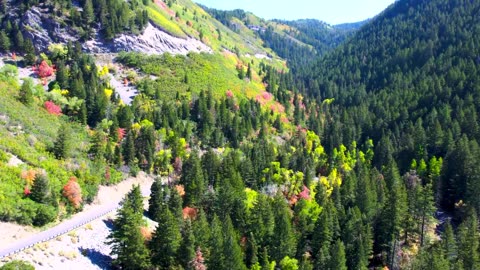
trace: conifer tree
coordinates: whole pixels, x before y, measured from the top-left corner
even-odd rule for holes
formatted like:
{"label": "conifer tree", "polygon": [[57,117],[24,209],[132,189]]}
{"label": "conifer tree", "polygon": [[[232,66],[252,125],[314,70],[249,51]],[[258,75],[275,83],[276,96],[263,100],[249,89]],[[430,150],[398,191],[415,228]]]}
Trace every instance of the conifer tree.
{"label": "conifer tree", "polygon": [[67,125],[62,125],[59,129],[57,138],[54,144],[53,151],[54,154],[57,159],[64,159],[69,157],[70,155],[72,143],[71,145],[71,130],[69,126]]}
{"label": "conifer tree", "polygon": [[10,50],[11,44],[10,38],[8,36],[4,30],[0,31],[0,50],[4,52],[8,52]]}
{"label": "conifer tree", "polygon": [[183,203],[182,198],[175,187],[174,187],[170,189],[170,197],[168,202],[168,206],[170,210],[176,219],[177,219],[179,228],[181,228],[183,224],[183,212],[182,205]]}
{"label": "conifer tree", "polygon": [[177,257],[177,253],[181,243],[181,236],[179,227],[176,219],[167,207],[161,209],[161,212],[157,216],[158,224],[153,235],[152,239],[150,243],[150,249],[152,253],[152,263],[162,269],[168,269],[173,266],[177,265],[176,259]]}
{"label": "conifer tree", "polygon": [[44,204],[48,202],[49,197],[50,193],[50,188],[48,178],[44,175],[40,173],[36,173],[33,184],[31,190],[30,198],[35,202]]}
{"label": "conifer tree", "polygon": [[184,202],[184,206],[196,206],[200,201],[206,189],[204,178],[200,161],[198,156],[198,152],[193,151],[183,166],[183,172],[180,181],[180,183],[184,185],[185,191]]}
{"label": "conifer tree", "polygon": [[201,247],[201,248],[205,254],[206,253],[210,244],[211,232],[210,226],[207,220],[207,218],[205,212],[201,209],[200,209],[196,218],[193,223],[193,231],[195,239],[195,246],[197,247]]}
{"label": "conifer tree", "polygon": [[151,192],[149,200],[149,204],[148,213],[150,217],[154,220],[165,206],[164,197],[163,187],[162,185],[161,178],[157,176],[151,186]]}
{"label": "conifer tree", "polygon": [[443,233],[441,237],[441,245],[444,251],[445,256],[448,261],[453,265],[457,258],[458,252],[457,245],[455,237],[452,226],[450,222],[451,221],[447,221],[445,225]]}
{"label": "conifer tree", "polygon": [[223,237],[224,259],[225,257],[224,264],[224,269],[235,270],[246,270],[246,267],[243,262],[243,256],[238,237],[233,227],[232,222],[229,216],[227,216],[225,221],[223,225]]}
{"label": "conifer tree", "polygon": [[341,240],[337,240],[331,247],[330,255],[330,259],[328,265],[328,269],[333,270],[346,270],[348,269],[346,265],[346,258],[344,245],[342,241]]}
{"label": "conifer tree", "polygon": [[112,245],[112,254],[118,255],[113,264],[120,266],[123,269],[149,269],[151,265],[150,262],[150,254],[145,244],[145,240],[141,232],[143,211],[138,211],[139,206],[138,202],[144,200],[142,199],[139,186],[135,186],[126,196],[123,201],[122,206],[118,212],[117,217],[114,221],[114,229],[109,236],[107,243]]}
{"label": "conifer tree", "polygon": [[220,269],[218,270],[225,269],[224,260],[230,258],[224,258],[224,237],[220,221],[216,215],[214,215],[211,225],[210,249],[210,255],[207,262],[208,269]]}
{"label": "conifer tree", "polygon": [[36,61],[35,48],[33,44],[32,40],[27,38],[25,42],[24,48],[25,54],[24,60],[26,65],[33,65],[35,62]]}
{"label": "conifer tree", "polygon": [[291,219],[291,215],[287,204],[283,196],[277,195],[274,201],[273,207],[275,215],[275,225],[273,235],[271,250],[272,257],[275,261],[280,262],[284,257],[288,256],[293,257],[295,254],[295,247],[296,249],[294,230],[292,226]]}
{"label": "conifer tree", "polygon": [[19,99],[22,103],[26,105],[31,105],[29,104],[33,103],[33,80],[30,78],[25,78],[23,81],[23,83],[20,89],[19,98]]}
{"label": "conifer tree", "polygon": [[195,260],[196,255],[195,246],[195,238],[192,231],[192,227],[191,220],[187,219],[184,226],[182,233],[182,241],[178,251],[178,260],[181,266],[185,269],[193,269],[193,265],[190,263]]}
{"label": "conifer tree", "polygon": [[479,253],[479,244],[478,225],[478,221],[477,216],[474,210],[470,208],[468,215],[461,225],[459,226],[457,235],[458,247],[458,260],[461,261],[465,270],[472,270],[480,268]]}

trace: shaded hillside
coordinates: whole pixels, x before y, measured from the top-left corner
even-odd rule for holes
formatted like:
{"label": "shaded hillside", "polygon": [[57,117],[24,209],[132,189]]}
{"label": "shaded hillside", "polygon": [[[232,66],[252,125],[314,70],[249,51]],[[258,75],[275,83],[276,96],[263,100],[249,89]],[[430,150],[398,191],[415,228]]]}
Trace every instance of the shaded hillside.
{"label": "shaded hillside", "polygon": [[335,26],[331,26],[326,23],[313,19],[308,19],[291,21],[281,20],[274,20],[268,21],[260,18],[251,13],[240,10],[224,11],[202,6],[206,11],[233,31],[244,35],[247,33],[254,34],[262,39],[265,47],[270,48],[280,56],[289,62],[289,66],[293,71],[304,66],[320,56],[338,46],[354,33],[359,28],[363,25],[363,22],[354,24]]}

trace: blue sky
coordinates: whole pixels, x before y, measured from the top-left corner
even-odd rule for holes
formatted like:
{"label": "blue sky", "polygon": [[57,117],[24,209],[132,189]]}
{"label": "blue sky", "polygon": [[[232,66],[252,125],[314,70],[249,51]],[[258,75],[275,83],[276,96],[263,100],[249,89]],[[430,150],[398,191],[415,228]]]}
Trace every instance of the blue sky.
{"label": "blue sky", "polygon": [[193,0],[196,2],[213,8],[225,10],[242,9],[250,11],[260,17],[267,19],[274,19],[272,18],[294,20],[292,19],[312,18],[321,20],[331,24],[336,24],[350,22],[357,22],[374,16],[378,14],[396,0],[292,0],[199,0]]}

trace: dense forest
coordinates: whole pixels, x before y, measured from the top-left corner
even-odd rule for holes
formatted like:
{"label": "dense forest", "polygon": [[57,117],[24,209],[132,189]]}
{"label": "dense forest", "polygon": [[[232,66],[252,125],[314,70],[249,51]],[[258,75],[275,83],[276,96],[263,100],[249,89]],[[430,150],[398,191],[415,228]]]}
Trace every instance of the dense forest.
{"label": "dense forest", "polygon": [[[35,65],[38,75],[55,72],[55,79],[45,86],[48,91],[28,80],[18,85],[16,66],[6,65],[0,69],[0,81],[9,95],[0,99],[0,110],[27,124],[26,115],[16,113],[15,107],[38,113],[33,124],[24,128],[45,141],[39,143],[26,134],[0,129],[0,199],[0,220],[40,226],[47,224],[62,216],[80,211],[83,204],[92,201],[100,184],[113,184],[121,180],[123,174],[135,175],[141,170],[156,176],[145,217],[140,187],[135,186],[125,198],[115,220],[109,238],[115,265],[123,269],[383,269],[480,269],[478,222],[480,210],[480,130],[478,118],[480,99],[480,2],[469,0],[400,0],[356,31],[344,25],[330,33],[317,21],[280,22],[296,29],[287,36],[280,35],[272,26],[258,32],[265,45],[288,60],[288,71],[268,62],[227,52],[207,54],[170,55],[119,54],[115,61],[146,76],[133,82],[139,93],[130,105],[124,103],[108,82],[108,74],[116,72],[105,66],[97,66],[93,57],[82,53],[80,43],[50,46],[49,51],[38,57],[28,44],[19,65]],[[112,35],[144,25],[142,6],[148,3],[85,0],[79,17],[83,23],[91,4],[92,22],[83,25],[100,24]],[[121,9],[138,10],[138,16],[128,16],[133,24],[124,29],[114,25],[113,12],[102,14],[107,6],[117,3]],[[232,18],[243,19],[247,26],[251,17],[243,11],[226,12],[207,10],[218,20],[233,29]],[[4,166],[8,160],[8,149],[26,160],[29,170]],[[12,30],[0,32],[0,46],[16,42],[17,27],[12,24]],[[159,223],[151,235],[144,233],[146,217]],[[73,145],[74,133],[82,143]],[[36,1],[23,1],[22,9]],[[69,5],[71,1],[56,1],[60,5]],[[49,120],[58,132],[47,128]],[[299,41],[282,42],[293,37]]]}

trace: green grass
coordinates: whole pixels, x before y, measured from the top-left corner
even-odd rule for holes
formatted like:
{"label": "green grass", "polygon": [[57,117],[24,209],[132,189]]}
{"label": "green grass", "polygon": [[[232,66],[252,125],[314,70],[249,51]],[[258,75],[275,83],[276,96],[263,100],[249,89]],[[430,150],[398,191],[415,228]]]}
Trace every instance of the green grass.
{"label": "green grass", "polygon": [[156,5],[153,3],[146,7],[149,15],[149,17],[156,25],[160,27],[167,32],[177,37],[184,38],[188,37],[178,25],[177,23],[171,20],[170,19],[167,14]]}
{"label": "green grass", "polygon": [[[251,81],[239,79],[237,71],[235,67],[238,60],[234,55],[224,54],[198,54],[192,53],[187,56],[173,56],[166,54],[159,56],[149,56],[136,53],[126,53],[120,55],[118,59],[121,62],[131,67],[138,68],[145,73],[159,77],[154,81],[147,79],[138,85],[151,96],[155,95],[156,89],[160,89],[160,93],[166,98],[173,97],[172,92],[178,92],[183,95],[197,94],[203,90],[211,90],[214,96],[219,97],[224,97],[227,90],[231,90],[237,98],[253,98],[258,94],[264,91],[264,87],[261,83],[260,78],[256,74],[256,80]],[[187,78],[188,83],[185,83],[185,78]]]}

